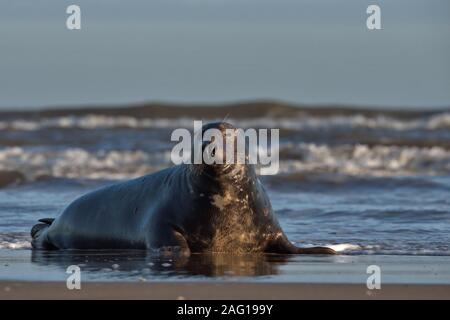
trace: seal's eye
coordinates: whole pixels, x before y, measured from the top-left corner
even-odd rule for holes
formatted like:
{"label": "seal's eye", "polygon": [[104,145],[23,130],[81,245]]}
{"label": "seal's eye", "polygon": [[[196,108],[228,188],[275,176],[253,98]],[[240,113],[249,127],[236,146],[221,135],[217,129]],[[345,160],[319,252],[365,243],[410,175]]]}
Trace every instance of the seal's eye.
{"label": "seal's eye", "polygon": [[214,148],[216,147],[212,148],[211,153],[211,157],[214,157],[215,156],[216,148]]}

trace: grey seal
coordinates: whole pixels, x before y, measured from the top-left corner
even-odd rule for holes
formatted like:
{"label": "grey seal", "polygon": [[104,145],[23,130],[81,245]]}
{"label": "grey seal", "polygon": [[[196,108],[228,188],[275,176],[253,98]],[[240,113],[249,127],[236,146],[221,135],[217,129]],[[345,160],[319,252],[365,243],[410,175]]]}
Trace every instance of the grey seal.
{"label": "grey seal", "polygon": [[[273,211],[269,198],[252,165],[246,164],[181,164],[135,179],[106,186],[82,196],[73,202],[55,219],[43,219],[31,229],[33,249],[138,249],[169,253],[177,252],[187,256],[191,253],[220,252],[241,254],[246,253],[311,254],[335,254],[334,250],[325,247],[299,248],[293,245],[282,230]],[[235,127],[223,121],[203,126],[203,131],[213,127],[222,131]]]}

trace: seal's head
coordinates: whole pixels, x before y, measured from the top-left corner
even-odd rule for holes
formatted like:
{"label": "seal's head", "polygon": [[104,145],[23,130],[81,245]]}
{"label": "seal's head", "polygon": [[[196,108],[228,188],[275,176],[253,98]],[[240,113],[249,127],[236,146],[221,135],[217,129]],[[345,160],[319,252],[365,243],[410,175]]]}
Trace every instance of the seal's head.
{"label": "seal's head", "polygon": [[247,148],[245,139],[238,138],[241,131],[230,124],[226,122],[215,122],[206,124],[202,128],[202,159],[201,170],[211,175],[236,179],[244,177],[247,173],[252,171],[253,167],[248,164],[248,156],[246,152]]}

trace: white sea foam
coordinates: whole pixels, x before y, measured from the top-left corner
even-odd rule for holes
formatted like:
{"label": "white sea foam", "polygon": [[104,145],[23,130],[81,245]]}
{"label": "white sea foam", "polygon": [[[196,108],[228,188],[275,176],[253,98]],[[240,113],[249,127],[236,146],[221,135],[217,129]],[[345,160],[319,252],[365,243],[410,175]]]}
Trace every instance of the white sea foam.
{"label": "white sea foam", "polygon": [[4,241],[0,241],[0,249],[27,249],[31,248],[31,244],[29,241],[13,242]]}
{"label": "white sea foam", "polygon": [[[332,146],[308,143],[286,144],[282,146],[280,151],[289,153],[288,157],[280,156],[280,174],[327,172],[339,173],[350,175],[389,176],[423,174],[441,174],[450,172],[450,151],[440,147],[421,148],[417,147],[393,146],[345,145]],[[63,150],[36,150],[31,148],[13,147],[0,149],[0,170],[13,170],[22,172],[30,180],[43,176],[76,178],[107,179],[123,179],[142,175],[171,166],[170,155],[170,150],[156,151],[152,152],[119,150],[101,151],[89,151],[79,148],[71,148]]]}
{"label": "white sea foam", "polygon": [[280,172],[284,173],[301,172],[335,172],[352,175],[398,175],[421,174],[431,174],[446,173],[450,172],[450,151],[440,147],[423,148],[415,147],[393,146],[375,146],[371,147],[367,145],[345,145],[333,146],[302,143],[295,145],[285,145],[284,148],[289,150],[290,153],[294,152],[293,159],[284,161],[280,166]]}
{"label": "white sea foam", "polygon": [[32,180],[40,176],[66,177],[70,178],[113,179],[121,179],[130,177],[143,175],[149,172],[161,169],[170,165],[170,151],[150,153],[139,151],[106,151],[90,152],[86,150],[78,148],[72,148],[61,151],[56,151],[52,150],[44,151],[27,150],[20,147],[13,147],[0,150],[0,170],[16,170],[21,172],[26,175],[28,179]]}
{"label": "white sea foam", "polygon": [[347,252],[351,251],[362,250],[362,247],[358,245],[354,244],[346,243],[344,243],[342,244],[326,245],[326,247],[330,248],[336,251],[337,252]]}
{"label": "white sea foam", "polygon": [[0,249],[27,249],[31,248],[30,236],[28,234],[18,233],[13,233],[9,234],[5,233],[1,233],[0,236]]}
{"label": "white sea foam", "polygon": [[9,121],[0,121],[0,130],[5,130],[7,129],[29,131],[50,128],[76,128],[89,130],[92,129],[117,128],[163,128],[192,127],[192,119],[181,118],[173,119],[166,119],[162,118],[154,119],[140,119],[128,116],[112,116],[96,115],[77,116],[69,116],[50,118],[43,118],[36,120],[27,120],[21,119]]}
{"label": "white sea foam", "polygon": [[[323,116],[319,117],[306,114],[290,117],[273,118],[239,119],[228,118],[227,120],[239,127],[261,127],[300,130],[301,129],[325,129],[333,127],[354,128],[383,129],[390,129],[400,131],[418,129],[429,130],[446,129],[450,129],[450,112],[446,112],[433,115],[428,117],[411,119],[403,119],[395,118],[383,115],[373,116],[367,116],[362,114],[346,115],[339,116],[337,115]],[[67,116],[47,118],[42,118],[34,120],[18,119],[7,121],[0,121],[0,130],[22,130],[27,131],[49,128],[76,128],[89,130],[93,129],[108,128],[192,128],[192,118],[184,117],[174,119],[164,118],[138,118],[130,116],[110,116],[94,114],[88,114],[81,116]],[[211,120],[222,120],[220,119],[208,119]]]}

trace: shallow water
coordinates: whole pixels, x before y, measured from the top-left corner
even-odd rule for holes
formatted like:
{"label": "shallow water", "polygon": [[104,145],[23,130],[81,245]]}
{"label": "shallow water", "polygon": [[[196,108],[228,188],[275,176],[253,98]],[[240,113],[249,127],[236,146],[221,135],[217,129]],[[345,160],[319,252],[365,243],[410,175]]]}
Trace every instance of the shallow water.
{"label": "shallow water", "polygon": [[200,281],[228,281],[295,283],[353,283],[365,285],[368,278],[371,274],[367,272],[369,266],[375,265],[379,267],[381,272],[381,280],[383,284],[401,283],[416,284],[450,284],[449,256],[422,256],[370,255],[307,256],[293,255],[289,256],[277,255],[229,255],[223,254],[209,255],[195,254],[188,258],[165,258],[147,255],[143,252],[134,251],[98,251],[92,252],[82,251],[42,252],[27,250],[0,249],[0,274],[2,280],[19,280],[60,281],[64,284],[71,273],[67,273],[68,266],[77,265],[80,269],[82,281],[125,281],[129,282]]}
{"label": "shallow water", "polygon": [[[363,256],[434,256],[431,260],[450,255],[450,118],[448,112],[406,114],[333,110],[319,114],[311,114],[302,109],[297,116],[282,114],[276,117],[246,118],[246,110],[241,108],[239,116],[230,115],[229,120],[237,126],[280,128],[280,171],[278,175],[261,177],[282,226],[291,241],[300,246],[319,245],[332,245],[349,259],[359,259]],[[123,110],[118,115],[107,109],[107,114],[75,113],[39,114],[13,113],[0,115],[0,250],[4,263],[11,256],[28,262],[27,268],[41,272],[46,265],[52,270],[60,272],[59,258],[66,264],[66,256],[51,255],[37,258],[30,252],[29,231],[38,218],[56,217],[69,203],[82,194],[102,185],[156,171],[170,165],[170,134],[173,129],[182,126],[191,129],[193,117],[186,115],[175,119],[163,118],[155,114],[148,118]],[[302,263],[316,258],[291,257],[287,258],[260,258],[238,261],[261,277],[282,274],[285,279],[303,278],[296,267],[302,270]],[[193,258],[200,267],[194,272],[203,275],[219,275],[229,269],[237,274],[233,260],[226,262],[227,268],[218,267],[215,261]],[[186,265],[179,270],[169,267],[157,271],[156,277],[177,277],[190,270]],[[96,263],[100,269],[107,268],[116,257],[106,257],[106,264]],[[14,171],[16,175],[15,183],[9,183],[6,171]],[[127,259],[119,255],[121,269],[125,267]],[[334,263],[342,258],[317,258]],[[9,271],[3,267],[0,277],[7,277]],[[132,270],[125,273],[124,278],[134,276]],[[148,261],[140,257],[139,263]],[[146,269],[140,265],[136,270]],[[207,114],[203,118],[214,118]]]}
{"label": "shallow water", "polygon": [[[448,179],[443,177],[401,178],[397,177],[383,178],[374,178],[358,180],[341,178],[337,181],[322,177],[313,186],[309,179],[286,183],[270,180],[265,182],[273,207],[282,226],[291,241],[300,246],[349,244],[340,248],[346,254],[444,255],[450,255],[450,224]],[[45,217],[56,217],[69,203],[80,195],[108,182],[102,181],[55,180],[47,181],[0,189],[0,248],[21,249],[30,248],[29,228],[39,219]]]}

